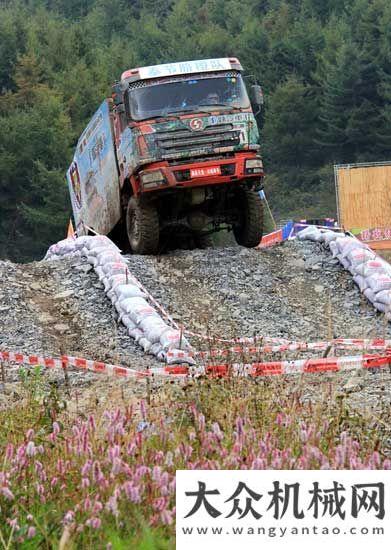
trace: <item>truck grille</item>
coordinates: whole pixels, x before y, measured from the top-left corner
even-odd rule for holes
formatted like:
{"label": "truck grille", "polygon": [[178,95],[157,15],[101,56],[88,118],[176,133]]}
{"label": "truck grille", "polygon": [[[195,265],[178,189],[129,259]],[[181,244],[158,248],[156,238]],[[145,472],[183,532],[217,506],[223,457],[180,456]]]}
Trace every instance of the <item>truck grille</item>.
{"label": "truck grille", "polygon": [[161,152],[162,158],[169,157],[177,153],[192,152],[202,150],[211,150],[228,147],[233,147],[240,144],[240,130],[233,130],[231,124],[208,127],[201,131],[193,131],[189,129],[181,129],[168,132],[159,132],[155,134],[156,142]]}

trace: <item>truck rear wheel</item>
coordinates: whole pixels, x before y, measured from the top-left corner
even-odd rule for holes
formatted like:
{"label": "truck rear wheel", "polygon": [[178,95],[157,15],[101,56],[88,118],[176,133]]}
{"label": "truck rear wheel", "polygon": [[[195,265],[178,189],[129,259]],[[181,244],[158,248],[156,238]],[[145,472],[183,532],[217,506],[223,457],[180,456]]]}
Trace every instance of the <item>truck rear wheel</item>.
{"label": "truck rear wheel", "polygon": [[213,242],[212,235],[210,234],[196,233],[194,236],[195,243],[195,247],[201,249],[213,248],[214,244]]}
{"label": "truck rear wheel", "polygon": [[158,252],[159,240],[159,221],[157,209],[151,202],[143,202],[135,197],[131,197],[128,203],[126,217],[127,234],[132,251],[137,254],[155,254]]}
{"label": "truck rear wheel", "polygon": [[252,248],[258,245],[262,239],[263,231],[263,203],[257,192],[249,189],[238,189],[239,217],[239,221],[237,225],[234,225],[233,230],[236,240],[238,244],[248,248]]}

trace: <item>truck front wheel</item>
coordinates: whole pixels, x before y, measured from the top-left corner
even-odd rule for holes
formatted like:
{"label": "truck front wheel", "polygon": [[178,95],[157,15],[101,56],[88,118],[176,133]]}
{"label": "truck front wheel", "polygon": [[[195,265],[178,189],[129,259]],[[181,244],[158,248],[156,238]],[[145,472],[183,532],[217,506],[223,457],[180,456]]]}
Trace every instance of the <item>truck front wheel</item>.
{"label": "truck front wheel", "polygon": [[126,215],[126,221],[127,233],[131,249],[134,253],[143,255],[148,254],[155,254],[158,252],[159,240],[159,219],[156,207],[151,202],[144,202],[135,197],[131,197],[128,203]]}
{"label": "truck front wheel", "polygon": [[261,241],[263,233],[263,203],[257,192],[249,189],[240,189],[237,196],[239,211],[239,218],[238,223],[234,225],[233,230],[235,238],[238,244],[248,248],[256,247]]}

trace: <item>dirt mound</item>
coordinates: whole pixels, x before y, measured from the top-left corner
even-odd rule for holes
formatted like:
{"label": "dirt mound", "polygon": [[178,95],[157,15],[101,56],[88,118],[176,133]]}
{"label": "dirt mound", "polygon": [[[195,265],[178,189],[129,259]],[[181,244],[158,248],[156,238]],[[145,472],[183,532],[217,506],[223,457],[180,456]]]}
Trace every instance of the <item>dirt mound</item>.
{"label": "dirt mound", "polygon": [[[262,335],[310,341],[341,337],[371,338],[376,336],[391,338],[390,327],[359,292],[351,277],[319,244],[293,241],[271,249],[260,251],[236,247],[173,252],[164,256],[127,256],[130,269],[179,324],[192,331],[227,337]],[[62,353],[125,365],[140,369],[160,365],[153,357],[144,354],[117,322],[117,314],[106,297],[94,271],[82,260],[73,258],[65,260],[18,265],[0,261],[0,349],[58,356]],[[308,399],[315,395],[317,382],[334,379],[340,388],[349,391],[360,406],[378,406],[390,403],[390,375],[384,371],[375,374],[365,373],[352,378],[350,374],[308,376]],[[93,373],[73,372],[72,384],[79,385],[98,378]],[[193,337],[192,342],[197,349],[209,349],[205,341]]]}

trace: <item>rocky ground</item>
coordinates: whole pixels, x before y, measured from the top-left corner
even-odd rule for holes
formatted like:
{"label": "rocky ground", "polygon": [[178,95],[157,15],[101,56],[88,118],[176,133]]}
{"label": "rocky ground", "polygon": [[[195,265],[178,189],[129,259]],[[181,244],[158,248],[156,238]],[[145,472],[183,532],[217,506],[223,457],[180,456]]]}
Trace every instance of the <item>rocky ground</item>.
{"label": "rocky ground", "polygon": [[[328,339],[334,337],[391,337],[391,328],[358,291],[351,278],[320,244],[292,241],[263,251],[245,249],[237,246],[205,250],[177,251],[158,257],[127,256],[130,269],[179,324],[190,330],[223,337],[251,336],[255,334],[309,341]],[[74,258],[55,262],[39,262],[23,265],[0,262],[0,349],[57,356],[63,353],[139,368],[160,365],[153,357],[147,355],[128,337],[124,328],[117,323],[115,311],[106,297],[94,271],[83,261]],[[305,398],[314,399],[320,396],[326,383],[333,391],[345,393],[351,402],[361,408],[389,407],[391,395],[391,376],[387,369],[375,373],[318,375],[308,375],[300,380]],[[117,392],[129,399],[145,394],[147,384],[143,381],[123,380],[108,380],[99,375],[72,370],[69,374],[69,386],[83,392],[97,391],[101,399],[113,400]],[[17,366],[5,366],[6,388],[12,386],[17,376]],[[60,384],[64,384],[64,373],[52,371],[49,378]],[[193,337],[192,342],[197,349],[209,348],[204,341]],[[290,354],[279,357],[296,358],[300,355]],[[289,382],[294,388],[298,383],[297,378]]]}

